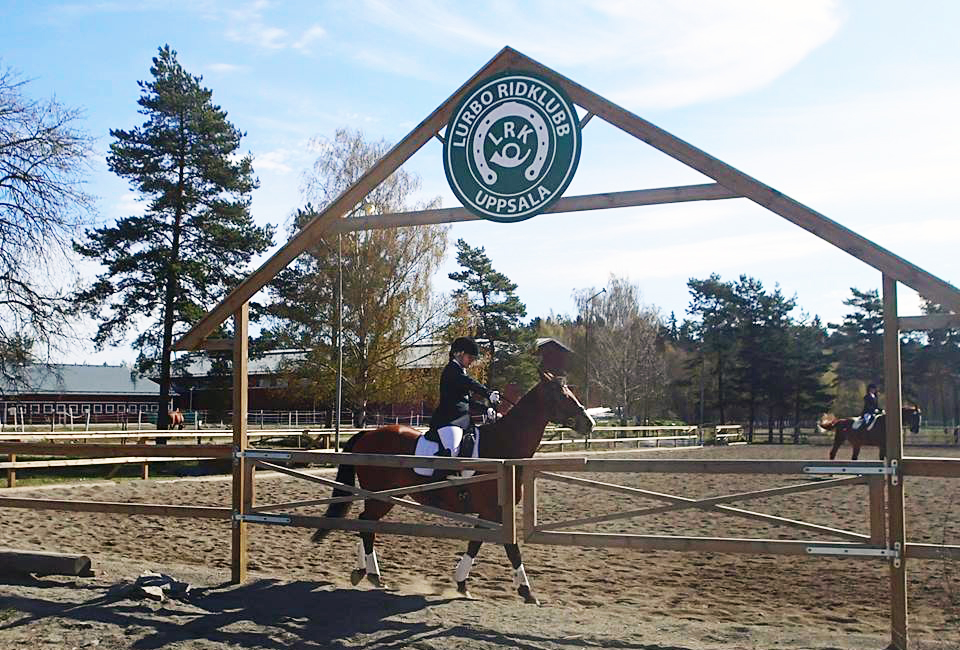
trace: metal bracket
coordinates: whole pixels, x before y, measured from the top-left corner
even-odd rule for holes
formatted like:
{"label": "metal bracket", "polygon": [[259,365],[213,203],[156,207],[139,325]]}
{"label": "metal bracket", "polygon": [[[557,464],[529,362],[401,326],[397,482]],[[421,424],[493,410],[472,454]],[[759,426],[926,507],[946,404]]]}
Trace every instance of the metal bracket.
{"label": "metal bracket", "polygon": [[895,542],[893,551],[891,552],[895,554],[893,557],[893,565],[895,568],[899,568],[902,562],[900,553],[901,549],[901,542]]}
{"label": "metal bracket", "polygon": [[870,467],[850,466],[846,465],[840,466],[817,466],[812,465],[803,467],[803,472],[809,474],[834,474],[879,475],[895,474],[896,467]]}
{"label": "metal bracket", "polygon": [[239,514],[234,514],[233,519],[236,521],[256,523],[279,524],[290,524],[292,519],[288,516],[253,515],[245,515],[237,513]]}
{"label": "metal bracket", "polygon": [[254,451],[237,451],[233,453],[234,458],[239,458],[257,460],[288,460],[291,458],[291,454],[287,452],[276,452]]}
{"label": "metal bracket", "polygon": [[862,556],[888,558],[893,558],[898,561],[899,555],[899,549],[893,550],[885,548],[857,547],[810,546],[808,546],[805,551],[811,555],[855,556]]}
{"label": "metal bracket", "polygon": [[889,468],[890,482],[891,486],[897,486],[899,483],[899,461],[893,458],[890,462]]}

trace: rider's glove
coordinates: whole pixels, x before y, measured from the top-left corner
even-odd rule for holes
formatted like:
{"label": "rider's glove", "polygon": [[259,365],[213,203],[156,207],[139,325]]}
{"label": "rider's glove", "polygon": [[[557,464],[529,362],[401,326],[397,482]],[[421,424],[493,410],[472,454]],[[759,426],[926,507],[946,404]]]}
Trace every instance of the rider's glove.
{"label": "rider's glove", "polygon": [[498,414],[492,407],[488,407],[487,410],[487,420],[492,422],[493,421],[494,421],[498,418]]}
{"label": "rider's glove", "polygon": [[489,402],[493,405],[497,405],[500,400],[500,396],[499,392],[494,390],[490,393],[488,398]]}

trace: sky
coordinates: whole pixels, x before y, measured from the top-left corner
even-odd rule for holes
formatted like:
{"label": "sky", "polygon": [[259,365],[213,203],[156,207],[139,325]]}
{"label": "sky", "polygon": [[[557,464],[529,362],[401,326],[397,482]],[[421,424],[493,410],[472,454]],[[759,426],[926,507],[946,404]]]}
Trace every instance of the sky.
{"label": "sky", "polygon": [[[960,284],[956,258],[960,236],[960,160],[960,38],[960,4],[949,0],[723,0],[557,0],[442,2],[437,0],[269,1],[192,0],[71,2],[0,0],[0,64],[31,80],[25,92],[33,98],[51,97],[84,111],[79,126],[96,139],[88,190],[97,197],[98,219],[107,223],[140,210],[130,186],[105,168],[111,129],[129,129],[144,122],[136,103],[158,47],[169,43],[188,72],[199,75],[235,126],[246,133],[240,150],[251,153],[260,184],[251,201],[254,221],[278,225],[277,246],[286,241],[289,218],[303,202],[301,183],[317,152],[311,143],[345,127],[362,131],[368,140],[400,141],[506,44],[954,285]],[[484,248],[495,268],[513,281],[530,317],[575,313],[573,291],[604,286],[612,273],[639,285],[643,301],[682,320],[689,302],[688,280],[716,273],[728,281],[745,274],[796,299],[803,311],[835,324],[843,318],[851,288],[879,289],[880,272],[744,198],[539,216],[520,223],[470,222],[451,226],[448,258],[433,281],[436,291],[452,291],[456,239]],[[601,120],[593,118],[584,129],[580,166],[565,196],[711,182],[707,178]],[[402,167],[422,179],[422,199],[440,197],[444,208],[458,205],[444,175],[439,141],[432,140]],[[137,354],[126,344],[100,351],[78,343],[63,351],[61,361],[73,363],[131,362]],[[900,315],[920,314],[918,295],[900,286]],[[92,278],[98,268],[83,264],[79,273]]]}

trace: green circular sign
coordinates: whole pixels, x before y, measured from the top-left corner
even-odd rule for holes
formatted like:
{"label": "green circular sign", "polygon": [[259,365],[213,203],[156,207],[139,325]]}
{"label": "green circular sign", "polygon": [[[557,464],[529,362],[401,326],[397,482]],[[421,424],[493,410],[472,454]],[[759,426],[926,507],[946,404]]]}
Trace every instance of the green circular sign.
{"label": "green circular sign", "polygon": [[523,72],[505,72],[480,81],[470,90],[454,112],[447,126],[444,144],[444,168],[451,189],[467,209],[484,218],[501,222],[521,221],[540,213],[561,196],[571,182],[578,165],[581,146],[581,133],[574,105],[561,90],[542,78]]}

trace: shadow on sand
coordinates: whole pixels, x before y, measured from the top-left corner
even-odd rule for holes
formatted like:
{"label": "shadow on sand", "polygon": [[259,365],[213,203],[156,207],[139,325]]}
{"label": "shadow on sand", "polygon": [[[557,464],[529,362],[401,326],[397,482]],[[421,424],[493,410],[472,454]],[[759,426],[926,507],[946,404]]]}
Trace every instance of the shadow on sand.
{"label": "shadow on sand", "polygon": [[583,637],[560,639],[543,637],[521,629],[507,632],[475,624],[445,623],[461,609],[424,617],[425,610],[443,607],[461,599],[373,590],[341,589],[327,583],[259,579],[239,586],[227,584],[192,590],[187,601],[167,601],[161,606],[104,594],[72,605],[43,599],[44,581],[36,581],[37,597],[0,597],[0,605],[27,615],[0,625],[0,639],[5,631],[30,625],[52,616],[67,621],[66,628],[81,623],[99,623],[134,632],[127,647],[145,650],[170,646],[181,647],[236,647],[278,650],[290,648],[310,649],[437,648],[516,648],[525,650],[572,649],[597,646],[627,650],[688,650],[687,648]]}

